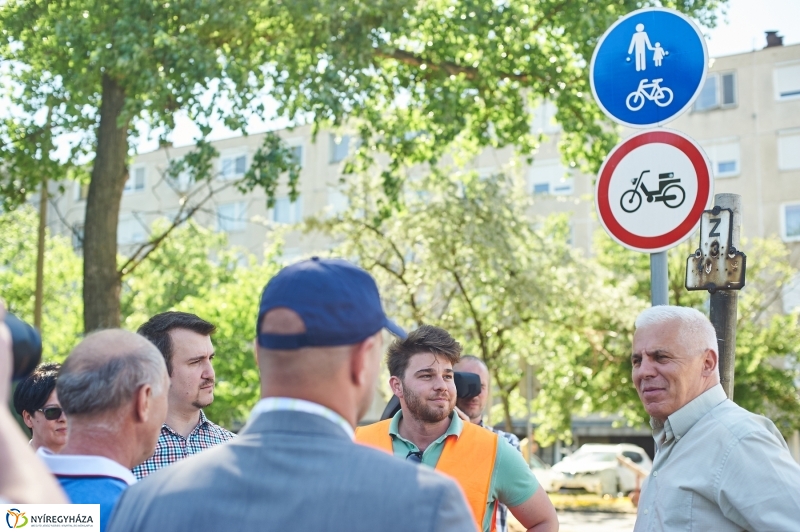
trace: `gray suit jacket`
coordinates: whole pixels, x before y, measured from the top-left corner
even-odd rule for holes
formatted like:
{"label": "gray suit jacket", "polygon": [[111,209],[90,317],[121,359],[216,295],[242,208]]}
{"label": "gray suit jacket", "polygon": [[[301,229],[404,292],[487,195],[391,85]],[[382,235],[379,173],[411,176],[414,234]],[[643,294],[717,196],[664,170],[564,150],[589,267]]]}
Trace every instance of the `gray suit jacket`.
{"label": "gray suit jacket", "polygon": [[194,531],[214,531],[223,530],[248,531],[449,532],[476,531],[476,526],[460,490],[454,482],[427,468],[410,464],[382,452],[353,443],[341,428],[319,416],[302,412],[276,411],[259,414],[241,433],[239,437],[158,471],[125,491],[113,513],[107,532]]}

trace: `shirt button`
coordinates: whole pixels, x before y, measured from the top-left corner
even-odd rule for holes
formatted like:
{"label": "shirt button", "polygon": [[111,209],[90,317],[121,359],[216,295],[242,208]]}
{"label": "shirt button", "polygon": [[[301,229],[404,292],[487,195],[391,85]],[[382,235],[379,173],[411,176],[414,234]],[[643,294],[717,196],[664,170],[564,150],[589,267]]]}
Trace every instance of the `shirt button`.
{"label": "shirt button", "polygon": [[656,477],[657,477],[658,473],[657,471],[653,471],[653,476]]}
{"label": "shirt button", "polygon": [[681,438],[681,437],[679,434],[677,437],[676,435],[676,440],[680,440]]}
{"label": "shirt button", "polygon": [[649,511],[648,509],[645,509],[644,512],[645,515],[647,515]]}

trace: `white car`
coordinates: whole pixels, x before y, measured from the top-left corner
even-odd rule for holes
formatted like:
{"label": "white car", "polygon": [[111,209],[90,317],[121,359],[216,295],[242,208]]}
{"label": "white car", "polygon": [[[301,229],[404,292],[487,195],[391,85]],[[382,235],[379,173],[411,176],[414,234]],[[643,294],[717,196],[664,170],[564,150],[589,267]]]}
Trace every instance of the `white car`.
{"label": "white car", "polygon": [[555,492],[561,488],[580,489],[595,493],[615,495],[619,493],[628,493],[637,488],[637,475],[631,468],[624,466],[618,458],[628,458],[638,469],[648,472],[652,469],[652,462],[647,454],[641,447],[630,444],[585,444],[574,453],[550,468],[561,475],[552,479],[552,487]]}
{"label": "white car", "polygon": [[548,492],[556,491],[560,488],[554,488],[554,484],[561,484],[556,480],[564,476],[560,473],[555,471],[547,464],[542,461],[537,455],[533,454],[530,461],[530,467],[542,488]]}

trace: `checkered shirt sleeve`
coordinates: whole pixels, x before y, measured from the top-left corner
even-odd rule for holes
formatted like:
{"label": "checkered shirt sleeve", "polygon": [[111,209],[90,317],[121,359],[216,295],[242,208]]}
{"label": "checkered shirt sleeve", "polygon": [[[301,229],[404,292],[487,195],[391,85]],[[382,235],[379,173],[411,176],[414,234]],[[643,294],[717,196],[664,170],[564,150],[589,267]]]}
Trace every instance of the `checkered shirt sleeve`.
{"label": "checkered shirt sleeve", "polygon": [[140,480],[156,471],[173,463],[234,438],[234,434],[208,420],[201,409],[199,422],[186,439],[165,424],[162,426],[154,454],[144,462],[132,470],[135,477]]}

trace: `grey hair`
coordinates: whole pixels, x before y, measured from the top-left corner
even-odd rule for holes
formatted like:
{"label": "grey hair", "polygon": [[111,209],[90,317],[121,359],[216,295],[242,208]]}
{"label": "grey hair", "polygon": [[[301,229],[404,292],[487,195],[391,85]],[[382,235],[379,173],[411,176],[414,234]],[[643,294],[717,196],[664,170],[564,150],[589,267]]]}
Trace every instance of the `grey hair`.
{"label": "grey hair", "polygon": [[715,329],[707,317],[695,308],[676,306],[660,305],[646,309],[640,313],[635,322],[635,329],[647,326],[663,326],[676,322],[681,331],[680,337],[688,341],[693,349],[697,348],[703,351],[709,349],[718,354],[718,343]]}
{"label": "grey hair", "polygon": [[64,363],[59,375],[56,388],[61,405],[67,415],[92,415],[114,410],[132,400],[139,387],[150,384],[156,397],[166,392],[167,368],[163,357],[154,345],[142,337],[128,331],[108,330],[89,335],[73,351]]}

